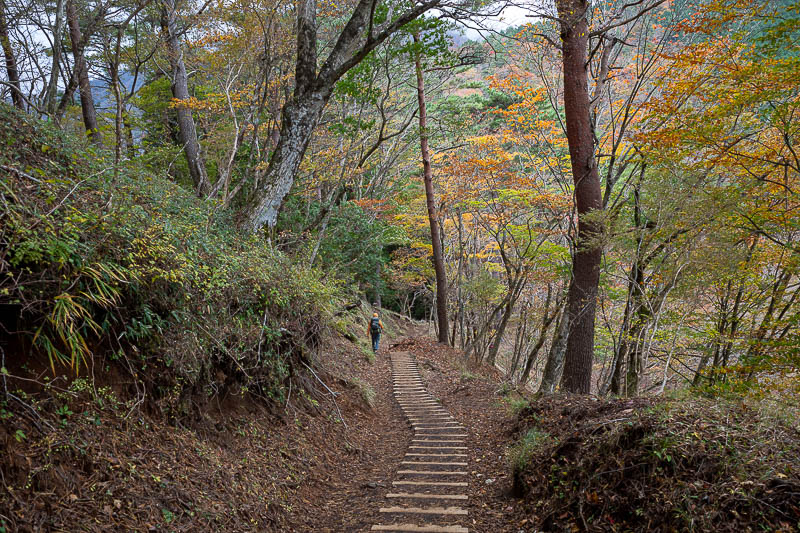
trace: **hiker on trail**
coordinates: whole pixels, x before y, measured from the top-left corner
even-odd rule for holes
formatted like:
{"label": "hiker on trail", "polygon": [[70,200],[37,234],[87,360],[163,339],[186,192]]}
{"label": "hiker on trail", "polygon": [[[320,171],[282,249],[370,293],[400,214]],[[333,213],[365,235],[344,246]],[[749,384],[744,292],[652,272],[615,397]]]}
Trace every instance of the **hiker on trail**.
{"label": "hiker on trail", "polygon": [[374,312],[372,317],[369,323],[368,332],[371,336],[373,348],[373,350],[376,354],[378,350],[381,334],[383,330],[383,325],[379,317],[378,312]]}

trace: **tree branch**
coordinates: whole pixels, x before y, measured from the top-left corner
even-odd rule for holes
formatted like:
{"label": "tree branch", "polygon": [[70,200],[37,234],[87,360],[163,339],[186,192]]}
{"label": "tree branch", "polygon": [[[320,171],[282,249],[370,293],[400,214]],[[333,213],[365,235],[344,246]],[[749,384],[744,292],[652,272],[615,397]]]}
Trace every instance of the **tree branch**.
{"label": "tree branch", "polygon": [[[589,33],[589,37],[599,36],[614,28],[626,25],[627,24],[636,20],[648,12],[665,3],[668,0],[655,0],[655,2],[649,6],[644,8],[633,16],[618,22],[609,24],[597,30],[592,31]],[[625,8],[643,3],[640,1],[638,2],[630,3],[623,7],[622,13],[625,9]]]}

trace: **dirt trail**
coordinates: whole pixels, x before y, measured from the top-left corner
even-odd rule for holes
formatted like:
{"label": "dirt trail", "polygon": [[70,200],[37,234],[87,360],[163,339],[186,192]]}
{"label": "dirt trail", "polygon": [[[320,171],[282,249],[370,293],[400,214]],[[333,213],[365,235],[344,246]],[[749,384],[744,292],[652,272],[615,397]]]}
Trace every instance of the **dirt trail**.
{"label": "dirt trail", "polygon": [[524,529],[516,512],[517,501],[509,498],[510,472],[505,455],[510,424],[507,411],[499,404],[497,375],[491,370],[466,370],[460,366],[461,354],[421,335],[395,343],[387,352],[382,351],[374,364],[364,367],[360,377],[375,389],[374,408],[370,411],[343,411],[348,424],[349,454],[326,456],[326,473],[313,475],[303,500],[304,506],[296,510],[295,531],[354,532],[378,531],[447,533],[452,532],[517,532]]}
{"label": "dirt trail", "polygon": [[379,508],[383,523],[372,525],[371,531],[450,533],[465,533],[470,530],[463,526],[469,511],[457,504],[463,504],[468,498],[468,457],[464,429],[431,395],[424,386],[415,359],[407,352],[394,352],[391,356],[393,371],[394,397],[414,431],[414,437],[391,485],[395,491],[386,493],[387,505]]}

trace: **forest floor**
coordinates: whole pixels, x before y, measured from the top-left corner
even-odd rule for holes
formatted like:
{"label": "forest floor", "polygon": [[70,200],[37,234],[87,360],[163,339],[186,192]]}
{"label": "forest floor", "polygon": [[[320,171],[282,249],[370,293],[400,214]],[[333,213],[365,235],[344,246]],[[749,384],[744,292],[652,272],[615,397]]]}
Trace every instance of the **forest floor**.
{"label": "forest floor", "polygon": [[390,351],[408,352],[414,357],[426,388],[466,430],[465,445],[468,449],[469,480],[468,501],[458,506],[467,508],[470,531],[516,531],[527,522],[525,516],[516,511],[519,501],[510,497],[511,472],[506,454],[513,424],[511,411],[503,404],[498,393],[499,376],[489,369],[471,370],[459,366],[460,354],[438,344],[433,340],[422,335],[399,340],[380,352],[374,365],[369,366],[363,379],[373,384],[376,394],[372,416],[358,424],[349,422],[348,440],[357,451],[357,457],[343,457],[324,474],[312,477],[304,488],[303,500],[316,502],[312,508],[297,514],[296,531],[317,531],[336,532],[369,531],[370,525],[382,522],[379,509],[386,505],[385,494],[393,491],[391,483],[414,433],[392,395]]}
{"label": "forest floor", "polygon": [[[506,385],[500,373],[487,367],[465,367],[462,353],[438,344],[418,329],[380,353],[375,364],[363,367],[362,379],[374,386],[376,393],[372,411],[345,432],[357,455],[332,457],[324,476],[312,476],[303,489],[303,501],[315,502],[294,515],[296,531],[367,532],[372,524],[386,523],[379,510],[387,505],[386,492],[397,492],[391,485],[414,432],[392,395],[390,352],[409,353],[416,361],[426,389],[463,428],[468,455],[468,501],[455,503],[469,512],[465,520],[444,522],[465,525],[473,532],[532,533],[570,531],[726,531],[735,532],[766,531],[787,532],[800,530],[800,436],[795,409],[777,410],[766,401],[759,402],[690,396],[627,399],[559,396],[537,399],[530,395],[523,396]],[[401,522],[440,524],[443,520],[419,518]]]}
{"label": "forest floor", "polygon": [[466,431],[468,500],[457,504],[469,512],[463,523],[473,532],[518,533],[573,531],[795,531],[800,529],[800,437],[795,417],[772,417],[744,402],[697,399],[600,399],[589,397],[524,398],[505,384],[496,369],[465,367],[461,353],[436,343],[422,325],[397,319],[374,362],[358,332],[331,340],[319,356],[314,390],[292,390],[286,402],[271,409],[229,397],[195,421],[171,422],[116,406],[113,387],[76,381],[65,393],[26,397],[38,415],[4,413],[0,431],[0,531],[204,531],[357,532],[385,522],[380,513],[414,433],[393,396],[391,354],[401,352],[414,358],[425,388]]}
{"label": "forest floor", "polygon": [[[378,511],[413,435],[392,395],[390,350],[403,350],[415,357],[426,388],[468,429],[470,477],[469,521],[471,531],[515,531],[509,505],[510,473],[505,455],[510,415],[497,396],[497,376],[491,371],[469,371],[459,366],[460,355],[429,340],[425,326],[396,317],[388,320],[390,331],[379,354],[372,361],[361,332],[330,338],[317,359],[316,375],[307,377],[305,390],[291,389],[286,402],[269,408],[236,395],[217,399],[195,417],[171,422],[143,409],[132,408],[121,398],[123,385],[113,373],[69,381],[66,377],[54,379],[59,387],[20,389],[0,416],[0,532],[77,531],[255,531],[340,532],[365,531],[381,520]],[[12,374],[48,375],[49,367],[35,368],[30,361],[20,369],[9,365]]]}

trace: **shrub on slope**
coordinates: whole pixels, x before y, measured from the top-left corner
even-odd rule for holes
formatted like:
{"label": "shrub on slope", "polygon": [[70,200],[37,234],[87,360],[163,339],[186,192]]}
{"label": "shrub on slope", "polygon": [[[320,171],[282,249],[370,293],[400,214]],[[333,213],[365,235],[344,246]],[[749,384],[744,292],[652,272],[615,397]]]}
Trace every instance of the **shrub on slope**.
{"label": "shrub on slope", "polygon": [[18,332],[23,342],[5,364],[10,369],[24,365],[36,354],[47,357],[54,371],[65,364],[78,373],[97,368],[115,369],[130,376],[130,392],[176,417],[211,398],[244,391],[265,399],[280,399],[294,367],[316,347],[337,298],[336,289],[322,283],[316,272],[295,264],[266,245],[262,239],[236,231],[231,214],[212,202],[201,201],[165,177],[147,173],[135,159],[114,167],[112,155],[94,149],[0,103],[0,246],[0,303],[4,304],[3,336]]}
{"label": "shrub on slope", "polygon": [[[608,400],[576,398],[542,398],[520,413],[517,431],[524,437],[515,448],[514,482],[517,495],[524,495],[530,522],[543,531],[563,531],[573,529],[614,532],[635,531],[793,531],[800,526],[800,434],[796,425],[796,413],[784,415],[738,401],[689,398],[674,400],[654,399]],[[538,436],[534,446],[526,446],[532,433]]]}

